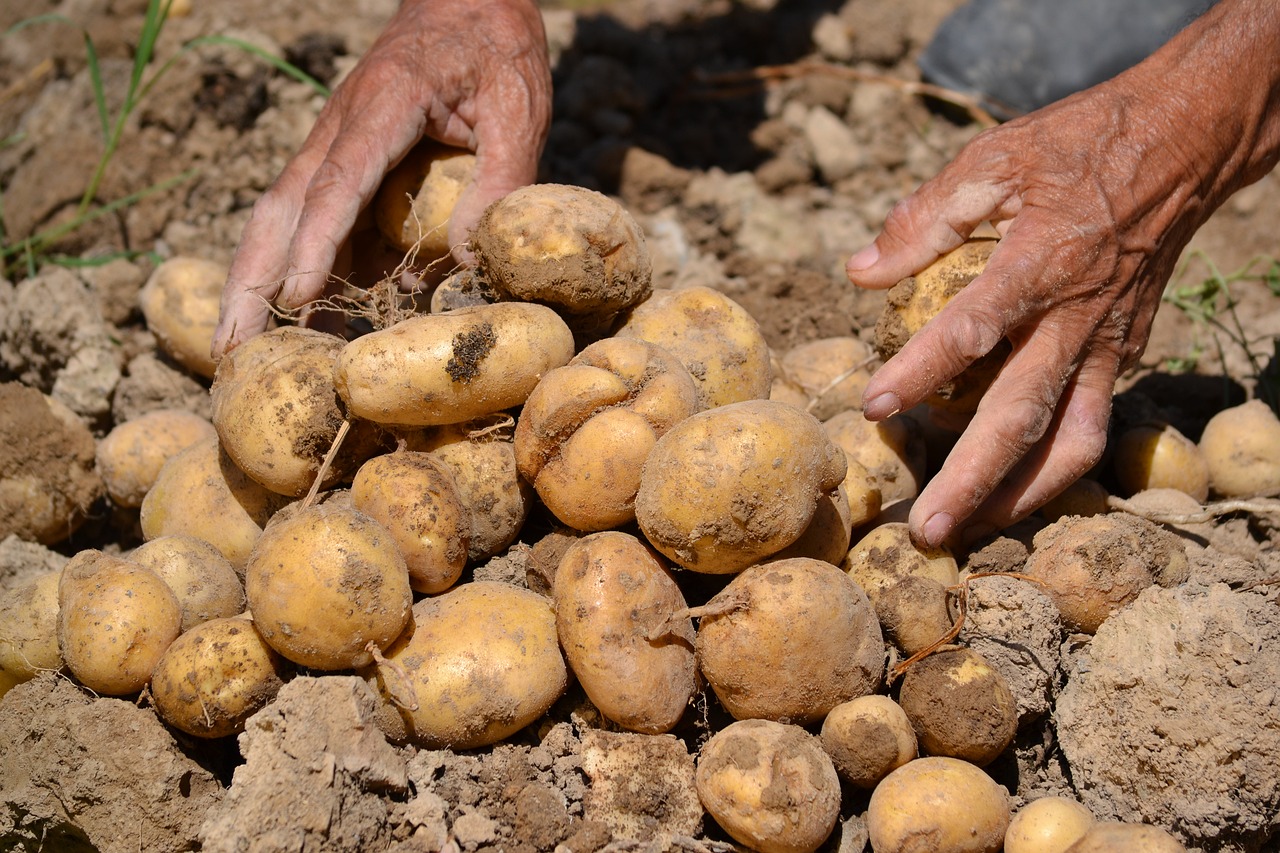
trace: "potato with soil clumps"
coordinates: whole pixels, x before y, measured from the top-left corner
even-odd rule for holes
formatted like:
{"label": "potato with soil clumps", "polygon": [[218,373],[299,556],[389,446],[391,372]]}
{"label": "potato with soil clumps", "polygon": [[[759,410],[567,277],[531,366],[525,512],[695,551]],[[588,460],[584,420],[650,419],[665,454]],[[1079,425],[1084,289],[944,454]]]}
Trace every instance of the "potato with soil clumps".
{"label": "potato with soil clumps", "polygon": [[538,383],[523,407],[515,431],[514,447],[519,471],[532,484],[545,505],[564,524],[582,531],[602,531],[626,524],[635,519],[635,496],[639,488],[642,466],[655,444],[671,427],[698,411],[697,393],[691,376],[674,356],[654,344],[635,339],[607,338],[588,346],[565,366],[552,370]]}
{"label": "potato with soil clumps", "polygon": [[59,611],[58,594],[61,572],[54,571],[42,574],[21,585],[0,603],[0,673],[9,676],[17,683],[28,681],[42,671],[58,671],[64,666],[59,649],[57,630]]}
{"label": "potato with soil clumps", "polygon": [[846,475],[844,454],[826,437],[819,422],[810,415],[787,404],[761,399],[718,407],[684,419],[660,438],[644,463],[635,505],[638,524],[652,545],[679,565],[697,572],[716,574],[737,572],[785,548],[801,536],[812,520],[821,496],[837,488]]}
{"label": "potato with soil clumps", "polygon": [[909,762],[888,775],[872,793],[866,816],[866,823],[872,848],[877,853],[996,853],[1000,851],[1011,816],[1011,802],[1008,792],[974,764],[956,758],[926,757]]}
{"label": "potato with soil clumps", "polygon": [[1212,492],[1225,498],[1243,498],[1261,495],[1273,495],[1280,492],[1280,418],[1261,400],[1252,400],[1240,405],[1226,409],[1213,416],[1206,425],[1200,437],[1199,446],[1207,461]]}
{"label": "potato with soil clumps", "polygon": [[1018,718],[1016,701],[1004,677],[978,653],[966,648],[952,648],[943,650],[915,662],[906,670],[900,690],[899,703],[911,721],[921,750],[925,754],[957,758],[985,767],[1003,752],[1012,742],[1017,730]]}
{"label": "potato with soil clumps", "polygon": [[214,377],[216,366],[211,354],[213,335],[219,318],[221,297],[229,269],[218,262],[191,256],[175,256],[164,261],[154,270],[139,293],[139,304],[148,328],[155,336],[160,349],[189,371],[208,380]]}
{"label": "potato with soil clumps", "polygon": [[553,587],[557,632],[570,668],[599,712],[624,729],[645,734],[659,734],[672,730],[699,687],[691,618],[678,615],[687,609],[684,597],[664,560],[638,538],[622,532],[608,531],[585,536],[568,549],[555,572]]}
{"label": "potato with soil clumps", "polygon": [[379,232],[399,251],[414,254],[417,265],[426,264],[449,255],[448,226],[454,207],[470,179],[475,166],[475,155],[466,149],[450,147],[426,138],[409,151],[401,161],[386,174],[373,200],[374,219]]}
{"label": "potato with soil clumps", "polygon": [[327,671],[355,668],[369,664],[374,658],[370,646],[382,649],[391,645],[408,624],[412,599],[408,570],[391,534],[367,514],[326,502],[280,515],[264,530],[246,564],[246,593],[255,624],[268,644],[287,659],[304,666]]}
{"label": "potato with soil clumps", "polygon": [[798,726],[765,720],[745,720],[732,723],[711,737],[700,749],[695,778],[698,795],[705,809],[730,836],[748,848],[763,853],[809,853],[819,848],[832,832],[839,816],[841,795],[837,772],[815,737]]}
{"label": "potato with soil clumps", "polygon": [[881,680],[885,658],[881,630],[865,594],[849,576],[828,563],[803,557],[764,563],[745,570],[704,606],[696,638],[697,660],[702,673],[725,708],[737,719],[761,718],[807,724],[821,719],[836,705],[875,691]]}
{"label": "potato with soil clumps", "polygon": [[244,587],[232,564],[210,543],[192,536],[175,535],[157,537],[125,555],[129,561],[147,567],[163,578],[178,598],[182,611],[182,631],[186,632],[204,621],[238,615],[244,611],[246,603]]}
{"label": "potato with soil clumps", "polygon": [[820,735],[823,748],[830,755],[840,777],[859,788],[871,790],[889,773],[917,757],[918,747],[916,735],[907,716],[900,706],[886,695],[866,695],[835,706],[827,715],[822,724]]}
{"label": "potato with soil clumps", "polygon": [[97,444],[96,463],[108,494],[117,505],[128,508],[139,508],[166,461],[183,450],[202,440],[216,436],[216,430],[209,420],[187,410],[166,409],[152,411],[117,425]]}

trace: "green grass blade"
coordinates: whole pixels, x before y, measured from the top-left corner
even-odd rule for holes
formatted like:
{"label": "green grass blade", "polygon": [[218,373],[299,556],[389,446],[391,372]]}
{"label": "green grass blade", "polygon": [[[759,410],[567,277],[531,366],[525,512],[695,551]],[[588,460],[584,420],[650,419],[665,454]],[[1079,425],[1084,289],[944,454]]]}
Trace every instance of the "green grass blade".
{"label": "green grass blade", "polygon": [[328,97],[331,93],[328,87],[286,60],[276,56],[254,44],[233,37],[222,35],[209,35],[196,38],[184,45],[184,49],[191,48],[204,44],[218,44],[236,47],[269,63],[278,70],[290,77],[309,86],[323,97]]}
{"label": "green grass blade", "polygon": [[95,44],[86,30],[84,38],[87,65],[90,77],[104,143],[109,139],[110,131],[110,121],[105,94],[105,88],[98,55]]}
{"label": "green grass blade", "polygon": [[8,36],[30,26],[46,23],[61,23],[80,28],[78,24],[62,15],[54,13],[49,13],[30,17],[20,20],[8,28],[2,35]]}

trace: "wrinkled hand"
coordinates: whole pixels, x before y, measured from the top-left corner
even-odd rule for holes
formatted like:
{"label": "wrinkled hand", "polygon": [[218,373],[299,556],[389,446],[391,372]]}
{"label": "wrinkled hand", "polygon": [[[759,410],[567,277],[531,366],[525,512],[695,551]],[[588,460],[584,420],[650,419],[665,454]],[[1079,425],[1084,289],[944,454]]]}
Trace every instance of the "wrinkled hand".
{"label": "wrinkled hand", "polygon": [[550,121],[551,86],[545,35],[534,0],[405,0],[380,37],[332,95],[303,146],[255,205],[230,269],[213,344],[214,358],[267,328],[271,305],[296,310],[322,296],[338,252],[387,172],[424,136],[476,152],[476,167],[471,185],[464,190],[449,224],[449,240],[459,260],[466,261],[465,239],[487,205],[511,190],[534,181]]}

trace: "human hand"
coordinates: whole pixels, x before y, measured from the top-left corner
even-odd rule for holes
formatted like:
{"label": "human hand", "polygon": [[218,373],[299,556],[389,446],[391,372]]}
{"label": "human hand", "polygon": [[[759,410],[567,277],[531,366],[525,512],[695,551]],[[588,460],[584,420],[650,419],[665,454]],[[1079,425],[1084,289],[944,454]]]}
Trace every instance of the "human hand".
{"label": "human hand", "polygon": [[550,121],[551,85],[545,36],[538,7],[533,0],[405,0],[375,43],[333,94],[302,147],[254,207],[230,269],[213,344],[214,359],[267,327],[272,304],[284,310],[300,309],[323,295],[332,267],[361,210],[369,203],[387,172],[424,136],[476,152],[474,177],[457,202],[448,230],[456,259],[467,262],[466,238],[487,205],[515,188],[533,182]]}

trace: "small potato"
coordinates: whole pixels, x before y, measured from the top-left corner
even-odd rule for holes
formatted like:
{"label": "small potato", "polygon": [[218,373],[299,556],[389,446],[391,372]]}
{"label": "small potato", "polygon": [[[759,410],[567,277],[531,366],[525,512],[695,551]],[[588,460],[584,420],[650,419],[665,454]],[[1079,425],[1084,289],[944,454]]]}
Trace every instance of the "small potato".
{"label": "small potato", "polygon": [[475,167],[475,155],[466,149],[446,146],[429,139],[421,142],[409,151],[401,161],[386,174],[373,202],[374,219],[380,233],[399,251],[414,254],[418,264],[426,264],[449,255],[448,224],[457,201],[470,179]]}
{"label": "small potato", "polygon": [[947,548],[921,549],[912,542],[907,522],[886,522],[874,527],[852,546],[841,565],[864,590],[874,605],[882,592],[907,577],[914,576],[932,579],[944,587],[954,586],[959,580],[958,564],[953,554]]}
{"label": "small potato", "polygon": [[687,368],[699,390],[700,408],[707,409],[748,400],[761,400],[769,397],[772,380],[769,348],[758,323],[744,308],[721,292],[704,285],[673,290],[658,290],[628,313],[614,334],[620,337],[638,338],[657,344],[675,355]]}
{"label": "small potato", "polygon": [[922,434],[916,421],[906,416],[897,416],[875,423],[866,420],[860,411],[844,411],[824,422],[824,427],[830,439],[867,469],[880,489],[883,504],[916,497],[924,483],[926,471],[926,452]]}
{"label": "small potato", "polygon": [[1280,418],[1261,400],[1252,400],[1240,405],[1226,409],[1213,416],[1206,425],[1200,437],[1199,445],[1208,465],[1212,492],[1224,498],[1242,498],[1280,493]]}
{"label": "small potato", "polygon": [[883,497],[878,481],[862,463],[846,450],[847,474],[842,486],[848,500],[851,529],[861,527],[877,517],[883,507]]}
{"label": "small potato", "polygon": [[915,575],[909,575],[879,592],[873,604],[885,635],[906,656],[911,656],[933,644],[951,632],[953,624],[946,587],[934,579]]}
{"label": "small potato", "polygon": [[1209,466],[1201,449],[1175,428],[1167,424],[1142,424],[1125,429],[1116,439],[1112,465],[1118,483],[1126,495],[1153,488],[1170,488],[1182,491],[1201,502],[1206,501],[1209,491]]}
{"label": "small potato", "polygon": [[188,256],[176,256],[163,261],[153,272],[139,293],[139,303],[148,328],[155,336],[160,348],[183,367],[200,377],[212,380],[216,367],[211,354],[213,335],[219,317],[221,296],[228,272],[226,265],[209,260]]}
{"label": "small potato", "polygon": [[838,566],[847,554],[852,527],[848,509],[849,503],[842,485],[835,490],[820,497],[813,517],[801,536],[790,545],[773,555],[770,559],[785,559],[793,557],[806,557],[823,561]]}
{"label": "small potato", "polygon": [[849,576],[828,563],[803,557],[769,562],[746,569],[708,602],[695,639],[699,668],[721,702],[736,719],[760,718],[806,724],[822,719],[836,705],[874,691],[881,681],[885,658],[881,630],[865,594]]}
{"label": "small potato", "polygon": [[341,350],[334,369],[334,383],[350,415],[384,425],[408,427],[458,423],[489,415],[523,404],[543,374],[567,363],[574,355],[573,334],[555,312],[541,305],[509,302],[465,308],[446,313],[414,316],[391,327],[356,338]]}
{"label": "small potato", "polygon": [[174,409],[153,410],[117,425],[97,444],[96,463],[108,494],[117,505],[128,508],[139,508],[166,461],[197,442],[216,436],[215,428],[209,420],[189,411]]}
{"label": "small potato", "polygon": [[147,568],[93,549],[77,553],[64,567],[58,587],[58,640],[60,653],[69,670],[83,685],[100,694],[115,696],[137,693],[148,683],[157,661],[181,631],[181,606],[175,594],[159,575]]}
{"label": "small potato", "polygon": [[192,536],[174,535],[154,538],[126,555],[129,561],[147,567],[162,577],[178,597],[182,611],[182,631],[187,632],[204,621],[238,615],[245,610],[246,600],[243,584],[229,561],[210,543]]}
{"label": "small potato", "polygon": [[917,738],[908,718],[900,706],[886,695],[865,695],[835,706],[827,715],[821,727],[821,742],[824,749],[831,757],[838,774],[850,784],[870,791],[889,773],[917,757]]}
{"label": "small potato", "polygon": [[831,833],[840,815],[840,783],[830,758],[823,751],[816,738],[798,726],[765,720],[745,720],[732,723],[711,737],[700,749],[694,781],[703,807],[730,836],[748,848],[763,853],[809,853],[818,849]]}
{"label": "small potato", "polygon": [[1109,495],[1106,488],[1096,480],[1088,478],[1081,478],[1070,485],[1058,495],[1048,501],[1038,510],[1038,514],[1052,523],[1068,516],[1089,516],[1105,514],[1108,510],[1107,501]]}
{"label": "small potato", "polygon": [[902,681],[899,702],[915,729],[921,751],[931,755],[958,758],[984,767],[996,758],[1012,743],[1018,724],[1017,704],[1005,678],[981,655],[966,647],[943,650],[917,661],[908,668]]}
{"label": "small potato", "polygon": [[888,775],[872,792],[865,820],[874,853],[997,853],[1001,848],[1010,819],[1011,804],[1008,792],[976,765],[959,759],[946,757],[925,757],[909,762]]}
{"label": "small potato", "polygon": [[467,267],[450,274],[432,290],[429,305],[429,312],[435,314],[492,303],[498,301],[497,296],[485,281],[476,274],[474,268]]}
{"label": "small potato", "polygon": [[1080,839],[1067,849],[1066,853],[1185,853],[1186,849],[1172,834],[1158,827],[1135,823],[1099,822],[1090,827]]}
{"label": "small potato", "polygon": [[242,731],[246,720],[274,698],[290,672],[289,664],[265,642],[249,618],[227,617],[204,622],[179,636],[159,659],[153,674],[150,691],[158,714],[167,724],[196,737],[219,738]]}
{"label": "small potato", "polygon": [[657,549],[678,564],[693,571],[716,574],[736,572],[786,547],[800,537],[811,522],[821,496],[836,488],[845,477],[845,456],[827,438],[816,418],[791,406],[767,400],[753,400],[714,408],[683,420],[661,437],[644,463],[636,500],[636,518],[643,533]]}
{"label": "small potato", "polygon": [[1085,834],[1094,822],[1093,814],[1087,807],[1075,800],[1064,797],[1043,797],[1029,803],[1015,813],[1006,832],[1004,844],[1004,853],[1063,853]]}
{"label": "small potato", "polygon": [[384,649],[392,644],[408,624],[412,597],[407,566],[390,533],[369,516],[349,508],[327,503],[299,509],[273,521],[263,532],[246,564],[246,593],[255,624],[268,644],[283,656],[303,666],[328,671],[363,667],[374,660],[369,645]]}
{"label": "small potato", "polygon": [[775,381],[789,382],[799,390],[805,401],[803,407],[824,422],[844,410],[861,410],[863,391],[871,375],[871,367],[879,359],[870,346],[855,337],[834,337],[815,340],[797,346],[788,351],[779,359],[778,372]]}
{"label": "small potato", "polygon": [[623,532],[608,531],[585,536],[569,548],[556,571],[553,585],[557,632],[568,664],[592,702],[603,715],[625,729],[646,734],[669,732],[679,721],[698,687],[693,625],[689,617],[670,618],[687,608],[684,598],[664,560],[638,539]]}
{"label": "small potato", "polygon": [[395,706],[398,728],[393,737],[427,748],[469,749],[496,743],[524,728],[547,712],[568,686],[568,671],[558,643],[552,603],[547,598],[513,585],[490,581],[473,581],[415,603],[409,628],[384,654],[390,665],[380,663],[372,674],[376,689]]}
{"label": "small potato", "polygon": [[18,683],[33,679],[40,671],[55,671],[61,669],[63,665],[59,649],[57,631],[59,609],[58,604],[58,591],[61,573],[53,570],[37,577],[16,588],[0,605],[0,671],[10,676]]}

